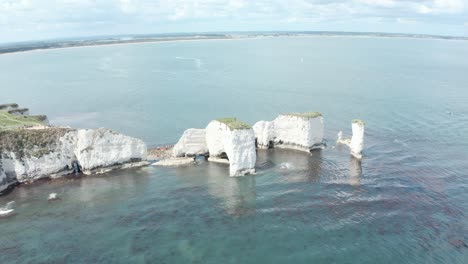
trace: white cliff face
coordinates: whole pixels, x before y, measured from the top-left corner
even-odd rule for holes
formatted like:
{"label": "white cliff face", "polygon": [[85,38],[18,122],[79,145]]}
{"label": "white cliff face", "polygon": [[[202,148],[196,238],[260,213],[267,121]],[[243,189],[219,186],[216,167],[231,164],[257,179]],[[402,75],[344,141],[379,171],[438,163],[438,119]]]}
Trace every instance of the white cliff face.
{"label": "white cliff face", "polygon": [[[29,146],[27,152],[23,149],[12,151],[2,151],[0,159],[1,168],[9,179],[15,179],[20,182],[31,181],[46,177],[59,177],[63,175],[71,173],[74,161],[78,162],[82,167],[83,171],[88,172],[94,169],[113,166],[113,165],[146,160],[146,155],[147,151],[145,143],[140,140],[113,132],[107,129],[97,129],[95,130],[70,130],[54,139],[40,146]],[[37,132],[36,136],[46,135],[48,128]]]}
{"label": "white cliff face", "polygon": [[255,135],[257,139],[258,148],[266,148],[271,147],[270,141],[273,143],[274,147],[296,149],[305,151],[309,151],[313,149],[321,148],[323,143],[324,128],[323,123],[323,116],[310,117],[306,117],[294,115],[279,115],[273,122],[263,121],[259,121],[254,125]]}
{"label": "white cliff face", "polygon": [[29,155],[25,157],[19,157],[18,153],[10,152],[3,153],[2,160],[2,166],[6,174],[10,176],[9,178],[16,178],[19,182],[30,181],[38,179],[59,173],[67,173],[67,168],[71,167],[72,162],[74,159],[73,151],[76,140],[73,135],[74,132],[70,132],[59,138],[59,141],[54,149],[49,149],[47,154]]}
{"label": "white cliff face", "polygon": [[133,162],[145,160],[147,155],[147,149],[145,143],[141,140],[116,133],[110,130],[101,128],[96,130],[88,129],[78,130],[76,138],[77,142],[74,149],[74,153],[79,163],[82,167],[83,171],[87,171],[98,168],[121,164],[132,161]]}
{"label": "white cliff face", "polygon": [[258,121],[253,127],[257,141],[257,147],[259,148],[266,149],[270,148],[275,136],[274,132],[274,123],[269,121]]}
{"label": "white cliff face", "polygon": [[225,139],[225,147],[226,153],[229,159],[230,165],[230,176],[242,176],[247,174],[251,174],[255,173],[256,154],[255,143],[255,135],[253,129],[238,129],[234,130],[230,130],[227,135]]}
{"label": "white cliff face", "polygon": [[206,141],[206,133],[205,129],[196,129],[192,128],[186,130],[173,149],[173,157],[190,157],[200,155],[205,155],[208,153],[208,149]]}
{"label": "white cliff face", "polygon": [[211,121],[206,129],[206,140],[209,152],[211,157],[218,157],[223,155],[221,154],[226,154],[228,158],[230,166],[230,176],[240,176],[254,173],[255,171],[256,154],[255,145],[255,134],[253,129],[231,129],[225,124],[218,121]]}
{"label": "white cliff face", "polygon": [[274,120],[275,142],[279,146],[284,145],[285,147],[289,147],[301,149],[308,151],[315,148],[319,148],[323,141],[324,128],[323,125],[323,117],[319,116],[314,118],[307,118],[290,115],[281,115]]}
{"label": "white cliff face", "polygon": [[362,157],[362,154],[364,138],[364,123],[362,122],[353,122],[352,125],[352,136],[350,144],[351,154],[355,157],[359,159],[363,158]]}
{"label": "white cliff face", "polygon": [[219,156],[223,153],[225,153],[224,143],[224,139],[225,135],[229,130],[229,128],[224,124],[220,122],[216,121],[211,121],[206,128],[206,142],[207,146],[210,156],[218,157]]}

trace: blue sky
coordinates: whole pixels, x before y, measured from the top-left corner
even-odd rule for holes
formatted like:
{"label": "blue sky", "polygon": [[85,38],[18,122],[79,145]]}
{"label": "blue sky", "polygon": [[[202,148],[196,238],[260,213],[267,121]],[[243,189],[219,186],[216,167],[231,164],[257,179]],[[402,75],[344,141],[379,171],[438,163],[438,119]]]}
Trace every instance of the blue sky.
{"label": "blue sky", "polygon": [[0,42],[7,42],[68,37],[141,33],[200,32],[229,31],[254,31],[295,30],[328,31],[360,31],[433,34],[442,35],[468,36],[468,0],[309,0],[156,0],[0,0]]}

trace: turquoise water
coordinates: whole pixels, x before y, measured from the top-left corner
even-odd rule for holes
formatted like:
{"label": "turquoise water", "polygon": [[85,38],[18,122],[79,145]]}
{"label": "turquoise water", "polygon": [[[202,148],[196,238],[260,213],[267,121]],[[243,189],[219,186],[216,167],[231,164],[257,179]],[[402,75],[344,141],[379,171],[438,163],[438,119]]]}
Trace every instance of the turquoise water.
{"label": "turquoise water", "polygon": [[[0,253],[2,263],[270,263],[464,263],[468,260],[468,62],[468,42],[432,39],[305,37],[161,43],[78,48],[0,55],[0,101],[20,103],[38,114],[47,114],[54,124],[66,124],[77,127],[108,127],[143,139],[151,146],[175,142],[186,127],[205,127],[209,120],[225,116],[235,116],[252,124],[259,119],[269,120],[281,112],[304,111],[321,111],[325,117],[327,148],[309,155],[300,152],[283,150],[259,151],[257,175],[240,178],[228,178],[226,166],[199,161],[197,166],[175,169],[151,167],[114,172],[105,176],[40,183],[34,186],[24,186],[0,199],[0,205],[14,199],[17,204],[17,216],[0,221]],[[350,120],[360,118],[366,121],[365,155],[362,164],[350,158],[348,149],[333,146],[339,129],[350,135]],[[63,199],[53,203],[45,201],[50,192],[57,192]]]}

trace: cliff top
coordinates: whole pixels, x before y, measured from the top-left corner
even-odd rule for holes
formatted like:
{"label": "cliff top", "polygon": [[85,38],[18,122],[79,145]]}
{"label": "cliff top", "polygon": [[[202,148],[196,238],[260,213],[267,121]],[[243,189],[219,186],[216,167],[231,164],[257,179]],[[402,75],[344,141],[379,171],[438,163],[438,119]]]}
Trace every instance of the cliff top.
{"label": "cliff top", "polygon": [[361,125],[365,125],[365,122],[359,119],[355,119],[351,122],[354,123]]}
{"label": "cliff top", "polygon": [[236,118],[232,117],[228,118],[220,118],[215,120],[222,123],[223,123],[228,126],[231,130],[247,129],[251,129],[251,126],[241,121]]}
{"label": "cliff top", "polygon": [[28,127],[37,126],[42,126],[47,125],[42,122],[41,118],[33,116],[21,116],[13,115],[5,111],[0,111],[0,130],[7,129],[12,129]]}
{"label": "cliff top", "polygon": [[18,158],[26,157],[29,156],[40,157],[54,150],[55,147],[60,138],[68,132],[74,129],[51,127],[53,128],[41,129],[14,129],[0,130],[0,153],[12,152],[16,154]]}
{"label": "cliff top", "polygon": [[14,103],[10,103],[8,104],[0,104],[0,110],[2,109],[11,108],[9,107],[14,108],[20,107],[17,105],[19,104]]}
{"label": "cliff top", "polygon": [[303,113],[290,113],[282,114],[288,116],[292,116],[304,118],[309,119],[318,117],[322,116],[322,113],[318,112],[307,112]]}

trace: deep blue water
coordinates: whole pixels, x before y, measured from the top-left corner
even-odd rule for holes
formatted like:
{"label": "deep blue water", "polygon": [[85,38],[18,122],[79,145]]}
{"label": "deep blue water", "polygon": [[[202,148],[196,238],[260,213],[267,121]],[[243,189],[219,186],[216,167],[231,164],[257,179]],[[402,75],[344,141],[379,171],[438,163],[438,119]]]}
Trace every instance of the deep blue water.
{"label": "deep blue water", "polygon": [[[106,176],[48,182],[22,187],[0,199],[0,205],[14,199],[17,204],[17,216],[0,221],[0,249],[1,263],[259,263],[468,263],[468,42],[426,39],[306,37],[160,43],[77,48],[0,55],[0,102],[17,102],[38,114],[47,114],[54,124],[82,127],[107,127],[143,139],[151,146],[175,142],[187,127],[204,127],[212,118],[235,116],[252,124],[256,121],[273,119],[280,112],[320,111],[324,114],[328,147],[311,155],[287,150],[258,151],[257,175],[240,178],[228,178],[226,167],[201,161],[196,166],[181,168],[148,167],[111,173]],[[350,135],[350,123],[355,117],[366,121],[364,158],[361,164],[350,157],[347,149],[333,146],[339,129]],[[49,192],[57,192],[63,199],[52,204],[46,201]]]}

